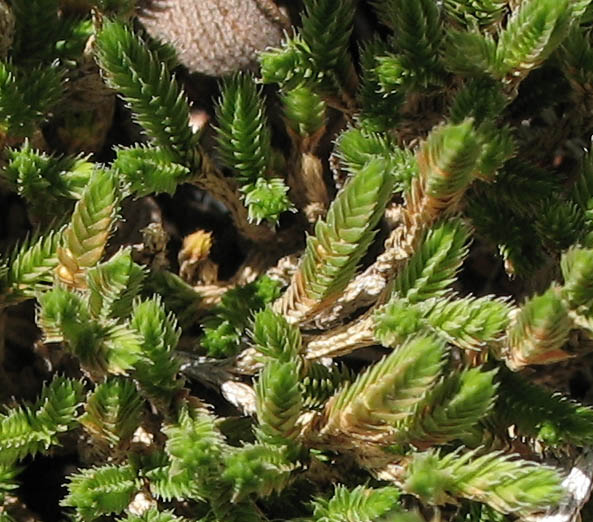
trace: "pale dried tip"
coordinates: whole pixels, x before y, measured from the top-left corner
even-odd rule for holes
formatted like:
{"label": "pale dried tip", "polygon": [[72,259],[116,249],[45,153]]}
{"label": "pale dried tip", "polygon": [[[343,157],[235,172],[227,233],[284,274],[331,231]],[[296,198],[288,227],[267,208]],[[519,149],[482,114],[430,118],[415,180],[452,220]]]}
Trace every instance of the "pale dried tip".
{"label": "pale dried tip", "polygon": [[132,501],[128,507],[128,511],[132,514],[137,516],[141,516],[151,508],[156,508],[157,504],[155,500],[149,496],[144,492],[138,492],[134,497]]}
{"label": "pale dried tip", "polygon": [[258,53],[267,47],[279,45],[286,25],[286,15],[270,0],[144,0],[140,4],[138,16],[151,36],[157,39],[174,45],[177,50],[180,62],[193,72],[198,72],[212,76],[222,76],[238,70],[254,67]]}

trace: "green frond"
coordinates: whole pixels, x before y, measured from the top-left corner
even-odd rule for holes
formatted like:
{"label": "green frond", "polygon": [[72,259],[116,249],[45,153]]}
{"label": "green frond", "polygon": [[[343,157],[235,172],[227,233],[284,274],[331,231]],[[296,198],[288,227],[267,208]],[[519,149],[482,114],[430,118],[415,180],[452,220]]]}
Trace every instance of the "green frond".
{"label": "green frond", "polygon": [[29,455],[33,455],[59,443],[58,435],[74,427],[78,409],[83,400],[83,388],[81,382],[56,376],[49,384],[44,387],[36,404],[32,407],[14,407],[5,414],[0,415],[0,465],[9,465]]}
{"label": "green frond", "polygon": [[361,77],[358,97],[361,107],[361,112],[358,116],[361,127],[368,132],[385,132],[395,127],[400,119],[400,112],[406,97],[406,92],[403,88],[388,92],[383,92],[376,69],[379,64],[378,57],[386,55],[390,51],[390,47],[382,40],[375,38],[363,44],[360,50],[360,57]]}
{"label": "green frond", "polygon": [[299,34],[284,40],[281,47],[264,51],[259,54],[259,60],[261,68],[262,84],[277,84],[284,90],[288,90],[306,86],[316,91],[323,76],[322,72],[318,71],[313,61],[311,48]]}
{"label": "green frond", "polygon": [[378,308],[374,314],[374,319],[375,327],[374,334],[377,340],[384,346],[396,347],[403,342],[411,335],[422,331],[426,326],[423,320],[422,313],[420,309],[404,299],[399,299],[393,296],[387,304]]}
{"label": "green frond", "polygon": [[45,342],[58,342],[65,341],[67,347],[78,358],[84,368],[101,373],[107,371],[107,349],[104,343],[106,332],[104,327],[91,319],[88,309],[88,305],[80,295],[69,291],[64,288],[57,286],[38,297],[40,307],[37,314],[37,323],[44,335]]}
{"label": "green frond", "polygon": [[575,24],[570,32],[558,49],[557,52],[561,68],[575,90],[579,98],[587,92],[593,80],[593,48],[588,29],[582,28]]}
{"label": "green frond", "polygon": [[56,212],[67,210],[71,199],[79,200],[82,195],[84,188],[88,183],[95,167],[85,156],[62,156],[48,155],[33,148],[27,139],[20,149],[7,149],[7,155],[8,162],[1,174],[20,195],[27,199],[34,208],[48,215],[53,208]]}
{"label": "green frond", "polygon": [[562,294],[572,309],[578,310],[582,310],[587,316],[593,306],[593,249],[575,248],[569,250],[562,255],[561,262],[562,273],[564,280],[564,284],[562,288]]}
{"label": "green frond", "polygon": [[515,425],[520,435],[537,438],[546,444],[552,446],[571,444],[578,446],[587,446],[593,442],[593,411],[591,407],[582,405],[558,393],[554,393],[529,381],[521,375],[507,371],[500,371],[498,378],[500,382],[496,412],[499,419],[504,426]]}
{"label": "green frond", "polygon": [[407,476],[403,485],[404,490],[419,497],[423,501],[437,505],[452,501],[452,496],[459,496],[488,504],[503,513],[513,513],[524,515],[557,505],[562,496],[561,478],[558,472],[554,469],[497,452],[489,453],[480,456],[477,450],[463,454],[456,452],[443,455],[433,451],[413,455],[406,469]]}
{"label": "green frond", "polygon": [[500,74],[504,75],[513,71],[526,71],[538,66],[553,52],[567,35],[572,21],[572,14],[569,0],[526,0],[514,11],[505,28],[500,35],[497,50]]}
{"label": "green frond", "polygon": [[[587,226],[589,230],[593,221],[593,153],[589,152],[583,159],[579,175],[573,189],[572,197],[578,204],[585,214]],[[591,243],[590,238],[586,242]]]}
{"label": "green frond", "polygon": [[335,298],[346,286],[356,271],[359,262],[374,238],[374,230],[393,191],[394,178],[388,171],[388,164],[382,159],[373,159],[357,172],[337,195],[330,207],[325,220],[316,222],[315,235],[307,238],[307,246],[295,279],[302,288],[305,297],[317,303]]}
{"label": "green frond", "polygon": [[62,230],[48,232],[44,234],[36,233],[15,248],[7,262],[8,270],[3,282],[5,297],[9,302],[33,297],[42,290],[48,289],[54,278],[54,273],[58,263],[57,250],[61,240]]}
{"label": "green frond", "polygon": [[549,250],[553,252],[559,252],[565,250],[575,243],[580,237],[585,229],[586,216],[582,209],[574,202],[561,200],[554,198],[543,203],[535,225],[536,230],[544,246]]}
{"label": "green frond", "polygon": [[48,439],[47,434],[36,431],[34,425],[34,419],[32,413],[27,409],[20,407],[10,409],[9,413],[0,415],[0,465],[11,465],[15,462],[22,459],[28,455],[34,455],[46,447],[45,443]]}
{"label": "green frond", "polygon": [[68,494],[61,502],[61,506],[75,508],[75,515],[78,520],[87,521],[92,521],[104,515],[118,514],[125,510],[132,500],[134,493],[140,489],[142,485],[136,474],[135,470],[129,465],[120,466],[112,465],[84,469],[69,476],[69,482],[67,486]]}
{"label": "green frond", "polygon": [[119,22],[106,22],[97,36],[97,58],[110,86],[120,92],[132,110],[136,119],[158,146],[170,153],[174,161],[190,168],[199,167],[200,159],[197,149],[197,135],[193,134],[189,124],[189,108],[186,98],[164,63],[160,62],[157,54],[149,49],[140,38],[127,27]]}
{"label": "green frond", "polygon": [[127,375],[143,357],[142,346],[142,339],[135,330],[127,322],[109,326],[105,331],[105,336],[103,340],[106,351],[107,372],[117,375]]}
{"label": "green frond", "polygon": [[425,190],[428,195],[436,200],[447,201],[461,195],[470,183],[480,157],[482,147],[479,141],[471,119],[467,119],[456,125],[450,124],[436,128],[430,134],[418,154],[418,162],[421,176],[425,184]]}
{"label": "green frond", "polygon": [[377,6],[380,20],[393,30],[392,43],[395,50],[405,58],[405,62],[415,74],[417,80],[426,77],[422,83],[426,85],[440,73],[439,53],[444,34],[441,17],[440,7],[433,0],[417,0],[412,2],[404,0],[376,0],[372,2]]}
{"label": "green frond", "polygon": [[0,505],[5,503],[6,496],[19,487],[19,482],[15,479],[22,470],[22,469],[13,465],[0,464]]}
{"label": "green frond", "polygon": [[300,34],[310,49],[311,57],[316,69],[326,73],[332,71],[336,73],[340,82],[348,84],[348,78],[352,65],[349,50],[349,42],[353,27],[356,4],[351,0],[304,0],[305,7]]}
{"label": "green frond", "polygon": [[252,339],[256,350],[266,357],[276,359],[282,362],[293,361],[301,351],[302,345],[302,340],[299,328],[294,325],[289,324],[285,317],[280,314],[275,313],[269,306],[255,314],[253,325]]}
{"label": "green frond", "polygon": [[34,426],[37,431],[45,433],[48,438],[48,445],[58,443],[54,436],[59,433],[67,431],[75,426],[78,415],[78,411],[84,399],[84,391],[82,381],[56,376],[50,383],[44,385],[34,410]]}
{"label": "green frond", "polygon": [[389,136],[381,133],[366,132],[356,128],[352,128],[339,135],[337,142],[337,153],[344,169],[353,174],[359,171],[372,159],[381,158],[391,164],[392,173],[396,180],[395,191],[403,191],[410,189],[411,181],[418,175],[418,167],[413,153],[407,149],[398,148],[392,141]]}
{"label": "green frond", "polygon": [[142,457],[141,466],[141,475],[148,481],[151,494],[157,498],[168,502],[172,500],[201,499],[200,490],[193,477],[192,471],[187,470],[172,472],[170,459],[164,451],[156,451],[148,455]]}
{"label": "green frond", "polygon": [[330,368],[320,363],[311,362],[307,368],[307,374],[300,379],[301,392],[303,399],[303,408],[315,410],[319,410],[327,401],[332,396],[337,393],[339,389],[350,383],[354,380],[354,374],[348,367],[342,364],[338,365],[332,365]]}
{"label": "green frond", "polygon": [[113,318],[123,318],[128,316],[132,309],[132,301],[139,294],[145,274],[144,268],[133,262],[130,247],[120,250],[107,261],[99,264],[87,271],[87,281],[90,292],[89,297],[90,310],[93,315],[104,319]]}
{"label": "green frond", "polygon": [[85,286],[81,280],[83,270],[93,266],[102,258],[106,244],[113,227],[118,208],[120,188],[116,176],[110,171],[99,169],[94,172],[80,199],[76,205],[69,224],[63,234],[64,242],[64,249],[58,249],[58,256],[60,260],[60,270],[58,274],[63,281],[74,286]]}
{"label": "green frond", "polygon": [[194,475],[196,481],[200,484],[204,484],[213,478],[219,478],[221,459],[226,448],[223,438],[216,425],[216,418],[205,410],[190,410],[184,407],[180,412],[176,423],[166,425],[162,430],[167,438],[165,449],[171,460],[171,470],[172,476],[187,471]]}
{"label": "green frond", "polygon": [[107,446],[113,448],[129,443],[135,431],[141,423],[144,403],[131,379],[111,378],[97,386],[93,392],[88,396],[85,406],[85,413],[78,419],[85,429],[93,438],[95,444]]}
{"label": "green frond", "polygon": [[225,467],[222,477],[223,482],[230,486],[232,492],[231,503],[237,503],[247,499],[253,493],[259,497],[265,497],[275,492],[279,492],[286,487],[291,472],[295,465],[288,460],[285,448],[277,446],[257,445],[247,444],[225,456]]}
{"label": "green frond", "polygon": [[129,186],[129,190],[136,197],[142,197],[150,194],[159,193],[174,194],[178,185],[186,179],[190,170],[185,166],[175,162],[168,151],[160,147],[150,147],[143,144],[128,148],[116,148],[117,155],[111,167],[118,172]]}
{"label": "green frond", "polygon": [[177,516],[171,511],[160,511],[156,508],[152,507],[140,515],[129,514],[126,518],[120,520],[119,522],[187,522],[187,519]]}
{"label": "green frond", "polygon": [[23,137],[31,136],[38,125],[46,118],[48,113],[62,97],[64,91],[63,80],[63,75],[56,65],[44,66],[28,70],[20,69],[10,63],[0,61],[0,133]]}
{"label": "green frond", "polygon": [[443,7],[446,16],[457,23],[470,29],[475,28],[484,28],[495,25],[501,21],[505,14],[507,4],[507,0],[444,0]]}
{"label": "green frond", "polygon": [[565,359],[570,356],[562,348],[568,339],[570,331],[574,326],[568,310],[555,288],[551,288],[543,294],[532,298],[523,304],[519,313],[509,328],[508,335],[509,352],[506,359],[507,365],[513,369],[518,369],[531,364],[547,364]]}
{"label": "green frond", "polygon": [[253,183],[249,183],[240,188],[244,196],[244,202],[248,209],[248,220],[256,224],[260,224],[264,220],[276,225],[280,215],[284,212],[295,210],[287,195],[289,188],[281,178],[274,177],[267,179],[263,178],[259,178]]}
{"label": "green frond", "polygon": [[328,499],[318,498],[312,502],[314,510],[312,519],[316,522],[344,522],[348,520],[355,520],[359,522],[372,522],[379,519],[400,520],[410,522],[415,519],[407,519],[399,518],[399,514],[394,516],[399,510],[399,491],[393,487],[374,488],[359,486],[351,490],[342,485],[337,485],[332,497]]}
{"label": "green frond", "polygon": [[490,122],[486,121],[479,126],[478,131],[478,138],[481,143],[482,148],[478,163],[476,170],[476,176],[487,181],[493,181],[506,162],[515,156],[517,152],[517,146],[516,141],[513,136],[513,132],[510,126],[499,127]]}
{"label": "green frond", "polygon": [[265,276],[261,276],[254,282],[228,290],[222,297],[220,304],[212,310],[212,315],[203,322],[204,334],[200,342],[202,346],[208,350],[209,355],[216,357],[223,357],[233,355],[239,350],[241,336],[250,323],[253,314],[275,300],[280,296],[280,284]]}
{"label": "green frond", "polygon": [[444,336],[447,341],[464,349],[479,350],[491,343],[495,343],[501,340],[509,323],[511,308],[506,301],[486,296],[479,298],[467,298],[452,300],[432,299],[419,305],[425,321],[438,333]]}
{"label": "green frond", "polygon": [[327,422],[322,430],[329,433],[342,432],[353,438],[391,442],[397,434],[397,430],[411,421],[416,410],[440,375],[446,353],[445,344],[436,338],[427,336],[411,338],[390,355],[374,365],[362,374],[352,383],[337,393],[328,403],[325,414]]}
{"label": "green frond", "polygon": [[151,399],[168,405],[174,396],[183,387],[183,380],[178,377],[180,365],[173,352],[177,345],[180,334],[175,318],[171,313],[167,313],[159,296],[153,296],[151,300],[135,301],[130,326],[138,332],[141,342],[142,358],[135,365],[135,377],[139,382],[142,389]]}
{"label": "green frond", "polygon": [[288,127],[296,134],[303,139],[315,137],[319,133],[325,128],[327,106],[324,100],[314,90],[309,87],[303,85],[292,89],[289,89],[283,92],[282,99],[284,114]]}
{"label": "green frond", "polygon": [[300,377],[300,365],[297,359],[284,362],[273,360],[267,362],[262,370],[255,386],[257,414],[259,424],[258,435],[261,441],[272,444],[295,440],[298,435],[297,421],[303,407],[302,391],[299,385]]}
{"label": "green frond", "polygon": [[497,370],[483,372],[478,368],[473,368],[446,377],[431,390],[418,409],[415,420],[411,422],[410,426],[400,437],[400,442],[408,441],[415,445],[442,444],[458,439],[463,439],[479,421],[485,417],[494,406],[497,384],[493,382]]}
{"label": "green frond", "polygon": [[240,183],[253,183],[260,178],[267,177],[271,158],[271,133],[266,117],[263,97],[252,76],[245,74],[237,74],[223,81],[221,97],[216,107],[217,126],[217,140],[219,156],[224,164],[235,171]]}
{"label": "green frond", "polygon": [[496,41],[489,35],[485,35],[475,32],[457,31],[453,29],[447,33],[444,47],[443,62],[448,71],[457,74],[480,79],[495,76],[499,66],[498,62]]}
{"label": "green frond", "polygon": [[442,297],[451,292],[450,287],[455,280],[456,274],[468,252],[470,235],[470,230],[462,221],[455,219],[441,222],[429,231],[408,262],[400,271],[393,282],[392,295],[405,298],[412,303],[420,302],[430,298]]}

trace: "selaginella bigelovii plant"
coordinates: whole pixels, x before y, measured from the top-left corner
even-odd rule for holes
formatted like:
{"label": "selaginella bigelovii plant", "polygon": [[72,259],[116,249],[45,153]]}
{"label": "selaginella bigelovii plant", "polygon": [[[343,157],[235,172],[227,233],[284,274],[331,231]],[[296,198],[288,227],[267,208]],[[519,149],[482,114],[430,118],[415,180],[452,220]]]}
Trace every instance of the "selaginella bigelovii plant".
{"label": "selaginella bigelovii plant", "polygon": [[[220,521],[415,522],[576,521],[589,493],[586,462],[593,440],[593,409],[568,394],[572,367],[586,375],[593,346],[593,119],[593,8],[588,0],[307,0],[281,11],[273,0],[150,2],[127,0],[0,0],[0,135],[4,246],[26,229],[29,235],[7,248],[0,269],[1,330],[0,521],[51,520],[142,522]],[[61,491],[36,477],[57,466],[62,474]],[[40,508],[44,489],[55,493],[53,514]],[[204,74],[222,74],[216,92]],[[286,31],[288,15],[300,12]],[[190,105],[185,88],[198,96]]]}

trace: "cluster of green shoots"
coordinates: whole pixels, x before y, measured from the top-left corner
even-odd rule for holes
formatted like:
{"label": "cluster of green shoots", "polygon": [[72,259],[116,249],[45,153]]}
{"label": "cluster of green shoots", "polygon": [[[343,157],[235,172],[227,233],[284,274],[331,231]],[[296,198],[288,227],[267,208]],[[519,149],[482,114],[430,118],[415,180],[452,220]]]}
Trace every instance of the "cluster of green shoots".
{"label": "cluster of green shoots", "polygon": [[[196,130],[182,85],[175,79],[175,49],[150,37],[134,21],[131,1],[60,2],[56,0],[12,0],[0,9],[0,115],[0,171],[4,191],[14,191],[25,201],[33,232],[3,257],[0,269],[1,310],[35,299],[37,326],[56,366],[35,402],[8,402],[0,416],[0,521],[19,520],[19,474],[40,453],[55,455],[62,447],[77,455],[77,470],[66,478],[62,510],[74,521],[162,522],[287,520],[321,522],[391,520],[395,521],[508,522],[553,510],[571,494],[563,485],[564,470],[542,463],[542,457],[572,453],[593,443],[593,409],[534,383],[537,368],[586,355],[593,346],[593,157],[585,140],[592,133],[593,13],[589,0],[371,0],[365,9],[354,0],[304,0],[301,19],[279,48],[263,51],[258,74],[238,73],[222,80],[211,124]],[[181,184],[191,185],[223,203],[247,255],[235,278],[199,280],[211,243],[186,242],[181,271],[139,256],[137,245],[116,242],[123,204],[160,193],[173,194]],[[82,117],[68,110],[81,76],[93,77],[108,98],[117,96],[144,134],[138,144],[114,146],[106,163],[82,152],[108,131],[99,101]],[[491,265],[506,269],[506,294],[490,281],[469,289],[458,276],[477,246]],[[365,34],[361,26],[379,28],[376,34]],[[360,352],[371,358],[360,370]]]}

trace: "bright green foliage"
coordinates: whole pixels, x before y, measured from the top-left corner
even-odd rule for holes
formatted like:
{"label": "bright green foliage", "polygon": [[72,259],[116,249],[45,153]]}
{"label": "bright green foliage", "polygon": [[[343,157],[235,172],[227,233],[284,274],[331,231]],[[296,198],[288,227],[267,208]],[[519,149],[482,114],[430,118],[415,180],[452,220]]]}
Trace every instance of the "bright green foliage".
{"label": "bright green foliage", "polygon": [[131,466],[104,465],[106,466],[86,469],[69,476],[68,494],[61,502],[62,506],[75,508],[75,520],[84,521],[91,521],[97,519],[101,515],[119,514],[126,508],[131,501],[134,493],[142,487],[140,482]]}
{"label": "bright green foliage", "polygon": [[496,118],[501,114],[507,104],[507,99],[504,95],[499,85],[490,79],[476,78],[470,78],[456,95],[450,110],[450,119],[452,123],[458,124],[463,122],[467,118],[473,118],[476,126],[478,126],[485,121]]}
{"label": "bright green foliage", "polygon": [[63,76],[56,66],[40,67],[29,72],[25,72],[10,63],[0,61],[0,135],[11,134],[22,137],[30,136],[35,129],[37,124],[41,123],[46,116],[48,111],[59,101],[63,93]]}
{"label": "bright green foliage", "polygon": [[409,189],[412,181],[418,174],[418,169],[415,157],[411,151],[399,148],[394,145],[388,136],[379,133],[365,132],[356,128],[351,128],[341,134],[338,141],[338,154],[344,169],[353,174],[359,171],[370,161],[375,158],[381,158],[391,164],[392,173],[396,180],[395,191],[403,191]]}
{"label": "bright green foliage", "polygon": [[536,438],[551,446],[570,444],[581,446],[589,445],[593,439],[593,409],[579,404],[563,396],[531,383],[522,376],[503,370],[500,374],[499,400],[497,404],[496,413],[501,423],[505,425],[515,424],[519,433],[523,435]]}
{"label": "bright green foliage", "polygon": [[439,200],[447,200],[455,197],[465,190],[471,181],[473,172],[480,157],[481,147],[474,130],[472,120],[467,118],[460,124],[440,127],[432,131],[419,154],[419,163],[421,175],[425,181],[425,190],[428,195]]}
{"label": "bright green foliage", "polygon": [[296,326],[289,324],[283,316],[272,311],[271,307],[266,307],[255,315],[253,326],[252,338],[256,349],[265,356],[271,358],[284,362],[294,361],[300,352],[302,346],[302,342],[300,330]]}
{"label": "bright green foliage", "polygon": [[167,437],[165,449],[171,460],[170,474],[173,479],[177,475],[186,476],[185,481],[194,481],[194,486],[200,494],[207,494],[215,481],[219,479],[222,454],[226,447],[221,434],[216,426],[214,417],[207,412],[198,410],[191,411],[186,408],[179,413],[177,423],[164,426],[163,431]]}
{"label": "bright green foliage", "polygon": [[251,76],[239,74],[227,80],[223,85],[222,97],[216,109],[217,120],[219,125],[217,139],[219,155],[225,165],[235,171],[241,187],[245,203],[249,210],[249,220],[258,223],[265,219],[275,223],[281,213],[292,208],[287,196],[288,188],[280,178],[271,178],[270,173],[272,155],[270,131],[264,111],[264,101]]}
{"label": "bright green foliage", "polygon": [[102,258],[106,244],[114,223],[119,201],[119,186],[118,181],[114,174],[110,171],[100,169],[94,172],[80,199],[76,205],[69,225],[64,232],[64,250],[58,252],[61,264],[66,268],[69,277],[77,284],[77,277],[81,269],[92,267]]}
{"label": "bright green foliage", "polygon": [[0,504],[4,504],[6,495],[11,493],[11,492],[19,487],[19,483],[16,479],[21,469],[13,465],[8,465],[2,464],[0,467]]}
{"label": "bright green foliage", "polygon": [[313,137],[319,132],[325,128],[326,120],[326,104],[322,98],[309,87],[304,85],[288,90],[284,93],[282,97],[284,113],[288,127],[303,139]]}
{"label": "bright green foliage", "polygon": [[173,351],[177,345],[180,334],[175,318],[171,313],[167,314],[159,297],[155,296],[151,300],[137,301],[134,305],[130,326],[138,332],[141,340],[140,344],[143,358],[135,364],[135,377],[139,382],[143,391],[154,401],[168,406],[170,402],[183,385],[183,380],[178,377],[180,363],[175,357]]}
{"label": "bright green foliage", "polygon": [[2,283],[4,298],[8,304],[32,297],[38,292],[48,288],[53,281],[54,271],[58,264],[57,250],[61,237],[61,231],[51,231],[43,235],[35,234],[16,247],[6,262],[8,268],[2,278]]}
{"label": "bright green foliage", "polygon": [[56,342],[65,341],[71,352],[78,357],[83,367],[91,372],[100,374],[105,373],[125,374],[131,369],[141,356],[141,346],[138,334],[124,323],[107,325],[98,321],[90,315],[87,304],[81,295],[57,286],[38,298],[41,306],[38,314],[37,321],[45,336],[47,342]]}
{"label": "bright green foliage", "polygon": [[428,231],[424,239],[406,265],[398,274],[394,281],[392,290],[394,296],[404,297],[413,304],[434,297],[442,297],[450,293],[450,287],[468,251],[468,243],[470,235],[470,230],[464,223],[458,220],[444,221]]}
{"label": "bright green foliage", "polygon": [[451,496],[459,496],[486,503],[501,512],[523,514],[557,505],[562,495],[561,478],[555,470],[527,461],[516,459],[498,452],[488,453],[480,456],[476,450],[462,454],[459,451],[443,455],[432,451],[415,454],[407,468],[407,476],[403,485],[405,491],[414,494],[424,501],[438,505],[447,502]]}
{"label": "bright green foliage", "polygon": [[480,298],[467,298],[452,300],[444,300],[432,299],[419,305],[425,320],[431,327],[451,343],[465,349],[479,349],[490,343],[494,343],[501,340],[509,323],[510,306],[505,301],[492,299],[488,297]]}
{"label": "bright green foliage", "polygon": [[[313,503],[314,510],[313,517],[314,522],[345,522],[351,520],[356,520],[360,522],[371,522],[377,520],[404,520],[408,522],[407,518],[399,519],[399,491],[393,487],[386,487],[374,489],[362,486],[349,490],[344,486],[339,485],[335,487],[334,495],[329,499],[316,499]],[[410,517],[409,522],[416,520]]]}
{"label": "bright green foliage", "polygon": [[593,304],[593,250],[581,248],[572,248],[563,255],[561,261],[561,266],[564,283],[562,292],[571,308],[583,310],[587,315]]}
{"label": "bright green foliage", "polygon": [[400,426],[409,423],[413,416],[416,408],[426,396],[427,391],[436,381],[442,368],[446,351],[444,343],[435,338],[426,336],[413,338],[395,350],[392,354],[373,366],[357,378],[353,383],[337,393],[330,401],[326,409],[327,424],[323,429],[329,432],[341,431],[351,437],[371,440],[392,439]]}
{"label": "bright green foliage", "polygon": [[141,515],[129,515],[125,518],[120,520],[120,522],[185,522],[186,519],[176,516],[173,512],[169,511],[159,511],[155,508],[150,508]]}
{"label": "bright green foliage", "polygon": [[39,399],[35,405],[14,408],[7,413],[0,416],[0,465],[7,466],[29,455],[33,455],[59,443],[58,435],[73,428],[79,407],[83,399],[83,391],[81,382],[59,377],[55,377],[48,385],[44,386]]}
{"label": "bright green foliage", "polygon": [[259,496],[267,496],[276,491],[282,490],[285,486],[294,465],[287,459],[286,450],[278,446],[256,445],[245,445],[239,449],[232,452],[225,459],[225,469],[222,475],[223,482],[231,484],[232,492],[231,502],[235,503],[244,500],[251,494],[255,493]]}
{"label": "bright green foliage", "polygon": [[20,150],[10,148],[7,155],[9,160],[2,173],[14,190],[30,202],[37,213],[49,216],[51,212],[58,213],[67,209],[70,205],[68,200],[80,198],[85,187],[88,183],[95,166],[85,156],[51,156],[34,150],[26,140]]}
{"label": "bright green foliage", "polygon": [[494,405],[496,385],[493,381],[496,371],[483,372],[476,368],[472,368],[446,377],[434,387],[417,410],[416,419],[412,423],[409,429],[401,436],[400,441],[409,441],[413,444],[443,444],[456,439],[463,439],[477,423],[487,415]]}
{"label": "bright green foliage", "polygon": [[201,341],[201,345],[208,350],[209,356],[222,357],[234,354],[238,350],[241,336],[251,320],[251,315],[276,299],[280,294],[279,284],[264,275],[252,283],[231,289],[224,294],[219,305],[213,310],[213,314],[204,321],[204,335]]}
{"label": "bright green foliage", "polygon": [[334,297],[341,292],[353,275],[361,258],[372,241],[375,227],[393,190],[394,179],[387,170],[388,164],[381,159],[373,159],[352,177],[333,202],[324,221],[317,221],[315,228],[315,235],[308,238],[306,250],[299,269],[302,279],[306,297],[316,301],[320,301]]}
{"label": "bright green foliage", "polygon": [[198,486],[193,479],[191,470],[172,472],[171,461],[168,456],[164,451],[156,451],[151,454],[141,459],[142,469],[142,476],[148,480],[151,494],[157,498],[168,502],[173,499],[180,500],[191,498],[197,499],[201,498]]}
{"label": "bright green foliage", "polygon": [[119,251],[113,255],[109,260],[94,267],[87,272],[87,280],[90,292],[89,297],[89,303],[92,314],[96,317],[106,318],[123,318],[129,315],[132,309],[132,302],[139,292],[145,273],[143,268],[132,260],[130,247]]}
{"label": "bright green foliage", "polygon": [[512,71],[525,71],[537,66],[546,59],[568,34],[572,14],[569,0],[527,0],[515,11],[500,35],[497,51],[497,56],[500,74],[507,74]]}
{"label": "bright green foliage", "polygon": [[255,387],[257,398],[257,415],[259,423],[258,434],[261,441],[272,443],[281,443],[295,439],[298,434],[297,421],[302,409],[302,390],[299,385],[300,372],[298,359],[286,362],[274,361],[267,362],[262,371]]}
{"label": "bright green foliage", "polygon": [[556,289],[552,288],[543,294],[532,298],[524,304],[508,332],[510,351],[508,363],[512,368],[516,367],[520,368],[527,364],[546,364],[567,358],[567,354],[561,349],[568,339],[573,323],[565,304]]}
{"label": "bright green foliage", "polygon": [[382,345],[387,346],[395,347],[404,341],[409,336],[424,329],[426,325],[423,319],[421,310],[403,299],[398,299],[394,295],[386,305],[381,307],[376,310],[374,315],[375,329],[374,333],[376,338]]}
{"label": "bright green foliage", "polygon": [[116,377],[99,384],[88,397],[85,406],[85,412],[78,420],[93,437],[95,444],[113,447],[120,447],[130,441],[134,432],[140,424],[144,403],[132,381]]}
{"label": "bright green foliage", "polygon": [[189,169],[183,165],[174,162],[170,153],[165,149],[158,147],[151,147],[139,145],[134,147],[117,149],[117,157],[113,163],[113,167],[129,185],[129,190],[134,196],[139,197],[155,193],[163,193],[173,194],[178,186],[189,174]]}
{"label": "bright green foliage", "polygon": [[97,36],[97,50],[99,63],[112,87],[120,92],[133,111],[136,119],[158,146],[170,153],[173,160],[190,168],[197,166],[200,161],[197,150],[197,136],[193,134],[189,124],[189,108],[185,97],[164,63],[160,63],[157,55],[145,46],[144,42],[128,28],[119,22],[106,22]]}

